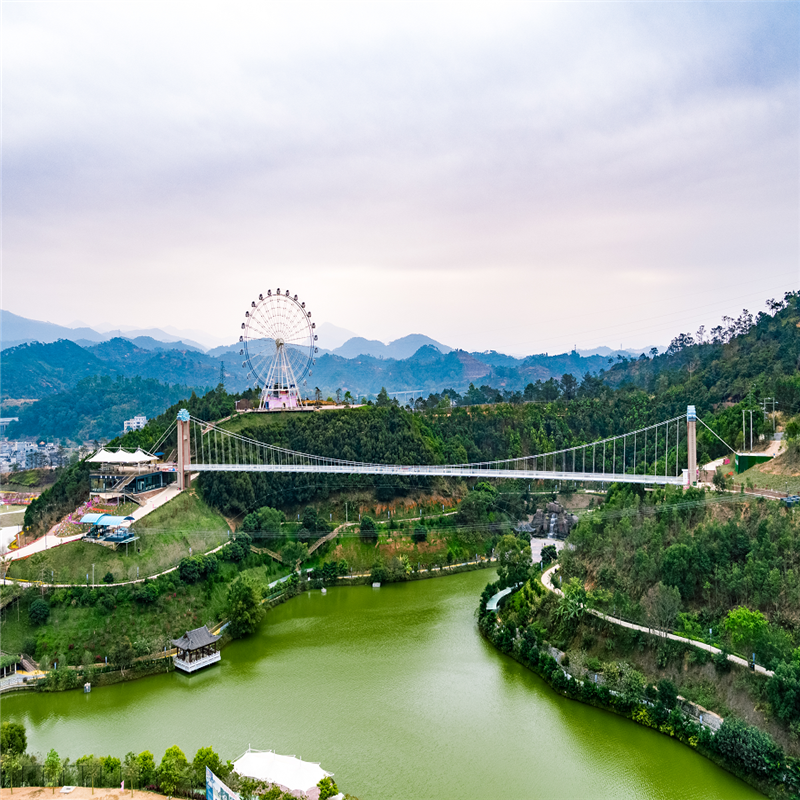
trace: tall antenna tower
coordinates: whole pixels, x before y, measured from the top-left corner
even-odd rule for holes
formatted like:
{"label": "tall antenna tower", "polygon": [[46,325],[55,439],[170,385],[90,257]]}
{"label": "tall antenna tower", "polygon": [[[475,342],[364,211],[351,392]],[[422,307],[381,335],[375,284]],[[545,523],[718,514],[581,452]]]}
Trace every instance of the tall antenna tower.
{"label": "tall antenna tower", "polygon": [[219,379],[218,383],[224,387],[224,361],[221,361],[220,366],[220,370]]}

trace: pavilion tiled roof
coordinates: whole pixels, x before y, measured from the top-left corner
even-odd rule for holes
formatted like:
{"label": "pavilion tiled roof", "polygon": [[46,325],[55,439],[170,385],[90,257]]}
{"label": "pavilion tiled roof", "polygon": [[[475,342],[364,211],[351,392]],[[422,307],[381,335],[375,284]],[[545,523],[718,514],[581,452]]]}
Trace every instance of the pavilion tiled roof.
{"label": "pavilion tiled roof", "polygon": [[206,625],[205,626],[186,632],[182,638],[171,641],[178,648],[185,650],[195,650],[214,643],[220,639],[220,636],[211,634]]}

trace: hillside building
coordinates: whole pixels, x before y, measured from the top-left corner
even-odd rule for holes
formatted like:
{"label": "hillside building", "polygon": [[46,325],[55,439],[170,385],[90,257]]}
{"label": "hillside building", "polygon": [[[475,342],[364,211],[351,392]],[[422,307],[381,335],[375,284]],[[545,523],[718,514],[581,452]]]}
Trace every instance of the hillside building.
{"label": "hillside building", "polygon": [[148,420],[144,415],[137,415],[131,419],[124,421],[124,432],[126,433],[133,430],[140,430],[144,428]]}

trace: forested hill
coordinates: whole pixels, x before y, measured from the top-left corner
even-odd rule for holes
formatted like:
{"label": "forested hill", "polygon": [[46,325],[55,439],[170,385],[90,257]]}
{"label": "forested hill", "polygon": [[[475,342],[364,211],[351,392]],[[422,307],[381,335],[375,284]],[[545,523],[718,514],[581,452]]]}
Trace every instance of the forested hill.
{"label": "forested hill", "polygon": [[27,437],[43,438],[49,441],[65,439],[74,442],[81,442],[104,438],[112,438],[121,434],[124,421],[141,413],[149,418],[162,414],[164,408],[172,405],[191,394],[192,387],[164,384],[152,379],[99,376],[82,379],[74,388],[45,398],[31,405],[27,405],[18,412],[19,421],[10,424],[6,434],[12,439]]}
{"label": "forested hill", "polygon": [[138,347],[130,340],[117,338],[85,348],[65,339],[49,344],[25,344],[3,351],[3,399],[38,399],[74,388],[83,378],[101,376],[155,379],[163,383],[207,387],[216,386],[220,379],[220,367],[224,367],[225,382],[231,389],[243,391],[246,387],[243,372],[229,357],[227,362],[206,355],[194,349],[180,350],[166,344],[163,349],[153,349],[151,342],[147,347]]}
{"label": "forested hill", "polygon": [[768,301],[769,313],[761,312],[755,317],[746,310],[736,319],[723,317],[723,324],[708,331],[701,328],[696,334],[683,333],[676,336],[665,353],[650,359],[620,360],[603,374],[603,381],[613,388],[631,384],[652,394],[689,397],[692,402],[709,407],[725,402],[738,402],[749,397],[753,399],[775,395],[783,411],[800,410],[800,292],[786,293],[783,301]]}
{"label": "forested hill", "polygon": [[4,399],[41,398],[75,386],[82,378],[103,374],[114,376],[122,373],[117,367],[105,363],[87,350],[68,340],[61,340],[51,344],[34,343],[20,345],[2,352],[2,394]]}

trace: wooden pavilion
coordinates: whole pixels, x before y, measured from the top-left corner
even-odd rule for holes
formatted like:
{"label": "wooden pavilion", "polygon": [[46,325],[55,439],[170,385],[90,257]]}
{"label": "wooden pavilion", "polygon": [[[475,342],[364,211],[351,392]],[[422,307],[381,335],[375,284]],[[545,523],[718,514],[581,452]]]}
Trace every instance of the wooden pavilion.
{"label": "wooden pavilion", "polygon": [[177,652],[173,659],[175,667],[185,672],[190,673],[217,662],[221,661],[221,654],[217,649],[217,643],[221,636],[211,634],[206,625],[203,627],[188,631],[179,639],[171,641],[176,646]]}

